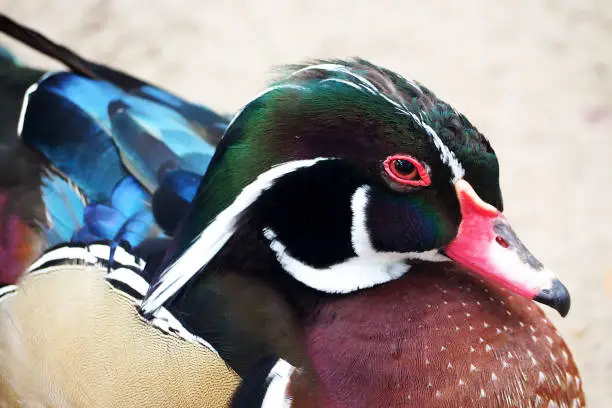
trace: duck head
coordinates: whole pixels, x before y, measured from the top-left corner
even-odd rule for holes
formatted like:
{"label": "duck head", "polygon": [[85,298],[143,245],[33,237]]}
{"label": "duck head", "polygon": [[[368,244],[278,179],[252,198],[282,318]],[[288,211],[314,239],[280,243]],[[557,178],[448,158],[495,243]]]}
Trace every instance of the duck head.
{"label": "duck head", "polygon": [[[456,262],[474,274],[527,298],[552,306],[563,316],[569,311],[569,293],[556,277],[537,260],[521,242],[503,214],[497,156],[484,136],[461,114],[420,84],[362,60],[326,61],[291,68],[291,72],[249,102],[232,120],[215,154],[164,268],[141,307],[146,314],[158,308],[198,273],[232,241],[248,232],[271,252],[282,273],[312,290],[333,295],[352,293],[395,280],[408,273],[413,264],[428,262]],[[249,245],[231,247],[235,257],[242,258]]]}

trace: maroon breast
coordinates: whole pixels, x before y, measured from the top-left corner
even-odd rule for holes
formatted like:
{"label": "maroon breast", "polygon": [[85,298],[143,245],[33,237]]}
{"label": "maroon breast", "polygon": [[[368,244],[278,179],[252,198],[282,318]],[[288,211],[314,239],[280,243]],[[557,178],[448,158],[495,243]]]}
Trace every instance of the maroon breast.
{"label": "maroon breast", "polygon": [[451,266],[415,267],[402,279],[322,306],[315,321],[307,329],[308,348],[319,383],[318,398],[319,406],[332,407],[489,407],[583,407],[585,403],[580,376],[567,345],[539,307],[533,302],[482,282]]}

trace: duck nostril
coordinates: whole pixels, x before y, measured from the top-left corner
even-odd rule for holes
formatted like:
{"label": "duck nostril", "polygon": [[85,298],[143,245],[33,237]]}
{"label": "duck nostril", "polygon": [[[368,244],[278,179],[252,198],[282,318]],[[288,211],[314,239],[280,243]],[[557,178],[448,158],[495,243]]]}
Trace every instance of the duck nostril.
{"label": "duck nostril", "polygon": [[508,248],[510,245],[508,241],[501,236],[497,235],[499,236],[496,236],[496,242],[501,246],[504,248]]}

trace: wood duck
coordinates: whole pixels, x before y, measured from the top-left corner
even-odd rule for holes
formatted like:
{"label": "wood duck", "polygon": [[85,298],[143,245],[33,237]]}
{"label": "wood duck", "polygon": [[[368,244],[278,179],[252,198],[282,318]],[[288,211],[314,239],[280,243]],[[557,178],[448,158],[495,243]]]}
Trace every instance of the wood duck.
{"label": "wood duck", "polygon": [[[222,401],[236,407],[584,407],[581,379],[568,347],[533,300],[552,307],[565,317],[571,305],[568,290],[523,245],[504,216],[496,155],[486,138],[462,115],[423,85],[361,59],[314,62],[290,67],[283,77],[244,106],[227,127],[187,213],[164,251],[157,250],[140,256],[129,248],[111,257],[110,245],[73,243],[51,250],[36,262],[20,286],[4,287],[1,304],[10,320],[19,324],[19,341],[11,341],[13,332],[1,330],[0,396],[15,402],[45,383],[54,395],[95,407],[99,382],[78,382],[80,388],[44,378],[29,382],[24,374],[41,359],[52,373],[59,361],[86,361],[84,375],[117,379],[124,398],[139,406],[164,378],[165,405],[206,406]],[[44,357],[28,355],[40,333],[61,333],[62,338],[102,343],[100,349],[76,347],[72,357],[47,334]],[[48,294],[45,311],[75,313],[72,319],[54,318],[30,324],[30,317]],[[105,342],[118,333],[123,344],[121,353],[105,353]],[[82,271],[92,282],[79,282],[81,290],[62,293]],[[231,400],[227,391],[220,401],[215,390],[233,388],[239,376],[242,380]],[[165,373],[168,355],[180,358],[185,373],[173,366]],[[127,367],[121,361],[136,361],[135,356],[146,356],[147,366]],[[194,386],[184,399],[184,379]],[[145,378],[132,386],[124,386],[132,377]],[[43,284],[43,279],[54,279],[55,285]],[[220,370],[219,362],[226,363],[230,369]],[[181,353],[186,344],[194,353]],[[202,367],[215,368],[202,374]]]}

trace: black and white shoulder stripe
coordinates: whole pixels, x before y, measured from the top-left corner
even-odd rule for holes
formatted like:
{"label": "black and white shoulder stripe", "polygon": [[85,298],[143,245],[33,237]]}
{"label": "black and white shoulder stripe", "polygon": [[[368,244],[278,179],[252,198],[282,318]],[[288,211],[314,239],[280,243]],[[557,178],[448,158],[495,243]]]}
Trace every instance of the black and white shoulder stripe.
{"label": "black and white shoulder stripe", "polygon": [[259,361],[243,379],[235,392],[230,405],[231,408],[290,408],[292,404],[292,398],[289,394],[289,386],[291,381],[291,377],[295,370],[293,366],[285,360],[269,356]]}
{"label": "black and white shoulder stripe", "polygon": [[0,285],[0,302],[5,298],[13,294],[14,294],[17,289],[17,285],[11,285],[7,284],[5,285]]}
{"label": "black and white shoulder stripe", "polygon": [[[146,264],[144,260],[131,253],[129,248],[117,246],[111,259],[112,247],[106,243],[95,243],[89,244],[72,243],[60,245],[48,250],[28,268],[28,276],[47,273],[58,267],[72,265],[94,266],[106,272],[105,279],[115,289],[135,299],[138,307],[149,289],[150,284],[147,280],[144,271]],[[148,319],[151,324],[166,333],[176,335],[187,341],[199,343],[217,354],[216,350],[206,341],[187,330],[179,320],[165,308],[161,308]],[[0,287],[0,299],[5,291],[7,295],[18,290],[18,286],[11,285],[5,289]]]}

